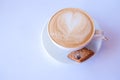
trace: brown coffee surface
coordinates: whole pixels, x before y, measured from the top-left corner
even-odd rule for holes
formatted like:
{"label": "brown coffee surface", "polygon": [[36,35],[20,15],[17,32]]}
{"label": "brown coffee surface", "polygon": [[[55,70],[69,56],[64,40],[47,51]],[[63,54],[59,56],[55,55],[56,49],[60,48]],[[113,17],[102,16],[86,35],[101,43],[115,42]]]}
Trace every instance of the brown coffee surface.
{"label": "brown coffee surface", "polygon": [[51,38],[58,44],[64,47],[71,48],[78,47],[84,44],[90,39],[93,34],[94,30],[93,23],[89,16],[81,10],[80,9],[72,8],[67,8],[62,10],[61,10],[54,15],[51,19],[48,26],[48,31],[50,35]]}

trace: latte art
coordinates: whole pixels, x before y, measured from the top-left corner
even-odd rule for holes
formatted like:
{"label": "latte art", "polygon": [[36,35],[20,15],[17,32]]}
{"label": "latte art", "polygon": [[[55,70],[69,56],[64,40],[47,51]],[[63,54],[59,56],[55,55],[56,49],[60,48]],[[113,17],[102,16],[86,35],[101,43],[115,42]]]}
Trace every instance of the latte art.
{"label": "latte art", "polygon": [[48,30],[49,33],[51,38],[58,44],[64,47],[73,48],[73,47],[77,47],[84,44],[85,43],[90,39],[93,34],[94,31],[92,30],[94,30],[93,25],[89,17],[82,11],[78,9],[70,8],[66,8],[68,9],[64,9],[55,14],[51,19],[49,23]]}

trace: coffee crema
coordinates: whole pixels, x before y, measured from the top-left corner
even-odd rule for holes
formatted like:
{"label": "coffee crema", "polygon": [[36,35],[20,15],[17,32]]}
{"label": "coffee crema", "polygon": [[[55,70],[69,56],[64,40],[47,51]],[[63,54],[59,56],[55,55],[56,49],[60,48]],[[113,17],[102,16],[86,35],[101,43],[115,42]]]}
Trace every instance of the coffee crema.
{"label": "coffee crema", "polygon": [[73,48],[78,47],[83,45],[89,41],[89,39],[91,39],[94,33],[94,25],[90,17],[83,11],[79,9],[75,8],[65,8],[67,9],[63,9],[58,12],[53,16],[49,22],[48,27],[48,32],[53,41],[54,41],[59,45],[64,46],[62,47]]}

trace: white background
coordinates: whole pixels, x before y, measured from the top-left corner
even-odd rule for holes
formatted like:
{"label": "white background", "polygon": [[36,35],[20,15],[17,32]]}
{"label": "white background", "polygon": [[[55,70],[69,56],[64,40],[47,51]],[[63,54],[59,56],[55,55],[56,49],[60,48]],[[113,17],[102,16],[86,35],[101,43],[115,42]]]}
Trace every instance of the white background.
{"label": "white background", "polygon": [[[0,0],[0,80],[120,80],[120,1],[118,0],[55,0],[4,0]],[[96,53],[96,55],[87,61],[81,64],[72,65],[59,63],[51,58],[46,57],[45,54],[46,54],[42,49],[40,42],[41,38],[40,40],[41,31],[48,18],[57,11],[61,9],[68,7],[75,7],[80,8],[88,12],[91,16],[97,20],[97,21],[101,26],[101,27],[109,38],[109,41],[104,41],[99,53]]]}

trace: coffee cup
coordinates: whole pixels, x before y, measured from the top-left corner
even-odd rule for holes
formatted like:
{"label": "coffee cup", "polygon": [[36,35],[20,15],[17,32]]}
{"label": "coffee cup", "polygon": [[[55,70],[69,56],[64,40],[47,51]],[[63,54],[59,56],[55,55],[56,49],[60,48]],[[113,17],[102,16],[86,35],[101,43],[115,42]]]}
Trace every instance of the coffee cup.
{"label": "coffee cup", "polygon": [[48,37],[50,40],[54,45],[56,47],[63,50],[71,52],[71,51],[75,51],[76,50],[81,49],[91,42],[91,41],[93,38],[106,39],[104,36],[103,31],[99,30],[96,30],[95,28],[94,21],[91,16],[90,16],[84,11],[80,9],[76,8],[67,8],[63,9],[54,14],[49,21],[48,25],[47,26],[47,31]]}

